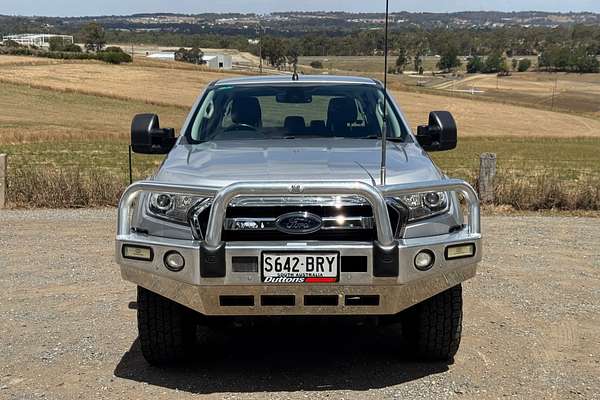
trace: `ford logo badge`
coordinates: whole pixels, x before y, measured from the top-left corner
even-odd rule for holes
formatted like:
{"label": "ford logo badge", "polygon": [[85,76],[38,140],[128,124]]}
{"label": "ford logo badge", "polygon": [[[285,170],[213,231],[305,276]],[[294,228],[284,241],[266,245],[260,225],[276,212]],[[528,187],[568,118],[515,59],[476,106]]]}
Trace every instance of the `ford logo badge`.
{"label": "ford logo badge", "polygon": [[314,214],[306,212],[294,212],[292,213],[284,214],[277,218],[275,225],[277,229],[281,232],[289,234],[307,234],[315,232],[321,229],[322,225],[322,219],[318,216]]}

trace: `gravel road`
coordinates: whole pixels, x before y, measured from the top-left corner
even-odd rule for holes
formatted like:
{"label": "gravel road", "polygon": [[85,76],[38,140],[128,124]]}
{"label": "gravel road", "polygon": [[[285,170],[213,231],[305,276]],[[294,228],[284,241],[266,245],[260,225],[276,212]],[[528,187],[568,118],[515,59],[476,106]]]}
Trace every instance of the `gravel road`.
{"label": "gravel road", "polygon": [[[136,327],[134,286],[122,281],[113,260],[114,210],[29,210],[0,212],[0,399],[142,398],[163,399],[209,398],[240,399],[346,399],[455,398],[600,399],[600,219],[549,217],[484,217],[485,255],[477,277],[464,285],[465,311],[463,342],[453,365],[416,363],[402,357],[395,340],[374,337],[367,329],[327,339],[335,344],[306,348],[277,337],[273,330],[259,335],[227,335],[210,337],[205,359],[184,367],[161,371],[146,365],[140,353]],[[299,329],[289,340],[306,333]]]}

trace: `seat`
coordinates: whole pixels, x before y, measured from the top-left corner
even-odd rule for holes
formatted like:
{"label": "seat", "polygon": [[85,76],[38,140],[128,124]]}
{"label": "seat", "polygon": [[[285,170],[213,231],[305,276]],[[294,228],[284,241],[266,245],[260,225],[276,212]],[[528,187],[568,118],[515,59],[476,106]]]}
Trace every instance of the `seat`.
{"label": "seat", "polygon": [[284,121],[284,127],[287,132],[291,134],[295,134],[304,133],[306,129],[305,121],[303,117],[299,116],[287,116]]}
{"label": "seat", "polygon": [[356,122],[358,115],[358,111],[355,100],[349,97],[338,97],[330,100],[328,108],[327,123],[327,128],[336,136],[343,136],[351,131],[349,124]]}
{"label": "seat", "polygon": [[254,97],[237,97],[233,99],[231,113],[231,119],[234,124],[240,124],[249,125],[257,128],[262,126],[262,111],[258,99]]}
{"label": "seat", "polygon": [[327,132],[327,129],[326,124],[324,120],[312,120],[310,124],[310,129],[311,133],[318,134],[323,134]]}

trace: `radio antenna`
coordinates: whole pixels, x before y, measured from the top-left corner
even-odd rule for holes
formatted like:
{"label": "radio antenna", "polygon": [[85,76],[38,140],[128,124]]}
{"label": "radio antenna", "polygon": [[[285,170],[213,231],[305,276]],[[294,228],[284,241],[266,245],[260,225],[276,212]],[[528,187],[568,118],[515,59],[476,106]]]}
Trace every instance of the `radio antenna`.
{"label": "radio antenna", "polygon": [[384,47],[384,88],[383,111],[383,124],[381,142],[382,152],[381,157],[380,178],[381,186],[384,186],[386,181],[386,163],[387,131],[387,86],[388,64],[388,31],[389,9],[389,0],[386,0],[385,26]]}

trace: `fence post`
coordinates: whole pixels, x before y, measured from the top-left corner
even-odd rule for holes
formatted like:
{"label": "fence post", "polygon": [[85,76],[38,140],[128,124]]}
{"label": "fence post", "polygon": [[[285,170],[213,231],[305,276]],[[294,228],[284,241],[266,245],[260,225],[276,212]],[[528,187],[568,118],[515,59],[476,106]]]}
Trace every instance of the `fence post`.
{"label": "fence post", "polygon": [[478,188],[480,199],[482,203],[494,203],[494,180],[496,173],[496,153],[482,153],[480,156],[480,166],[478,184]]}
{"label": "fence post", "polygon": [[0,209],[6,208],[6,204],[7,200],[6,198],[7,194],[7,154],[0,154]]}

